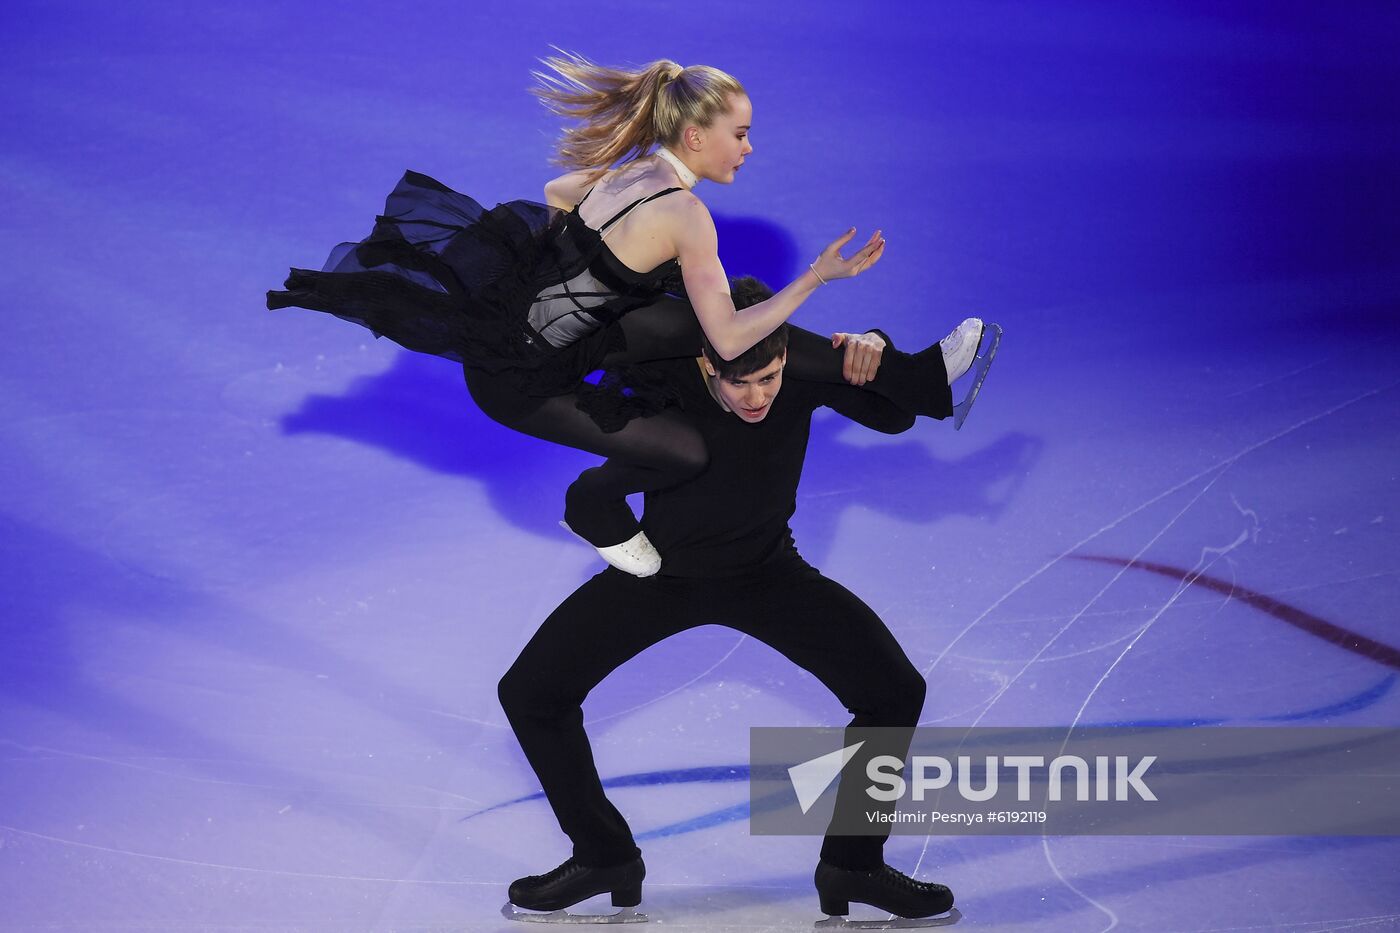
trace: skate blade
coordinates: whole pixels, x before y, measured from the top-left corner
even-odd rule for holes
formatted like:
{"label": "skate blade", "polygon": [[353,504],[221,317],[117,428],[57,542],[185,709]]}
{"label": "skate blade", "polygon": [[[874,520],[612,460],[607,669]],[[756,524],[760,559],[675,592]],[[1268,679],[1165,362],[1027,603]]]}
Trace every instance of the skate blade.
{"label": "skate blade", "polygon": [[502,908],[501,913],[507,919],[524,922],[579,924],[607,924],[648,922],[649,918],[647,914],[637,912],[635,907],[625,907],[612,914],[593,914],[571,913],[564,909],[548,912],[523,910],[508,902]]}
{"label": "skate blade", "polygon": [[830,916],[825,920],[817,921],[813,926],[818,929],[829,930],[833,929],[870,930],[928,928],[951,925],[961,921],[963,915],[955,906],[944,915],[926,918],[894,918],[886,920],[850,920],[846,917]]}
{"label": "skate blade", "polygon": [[960,430],[978,395],[985,380],[1002,338],[1003,330],[997,323],[987,323],[984,330],[984,338],[989,331],[992,338],[985,351],[977,356],[974,363],[975,370],[973,383],[964,399],[954,406],[954,429]]}

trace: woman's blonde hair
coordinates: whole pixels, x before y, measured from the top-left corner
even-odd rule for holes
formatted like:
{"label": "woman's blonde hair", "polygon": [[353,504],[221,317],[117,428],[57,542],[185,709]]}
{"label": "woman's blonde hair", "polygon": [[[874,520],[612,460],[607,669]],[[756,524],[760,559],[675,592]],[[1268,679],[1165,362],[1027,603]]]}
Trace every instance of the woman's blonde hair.
{"label": "woman's blonde hair", "polygon": [[531,72],[538,83],[532,90],[553,113],[581,123],[564,129],[553,162],[573,169],[594,169],[599,176],[616,162],[633,160],[648,153],[654,145],[674,145],[687,125],[710,126],[716,117],[730,108],[730,96],[746,94],[743,87],[733,76],[712,67],[699,65],[685,67],[668,60],[655,61],[634,72],[598,65],[577,54],[558,49],[561,54],[540,60],[547,70]]}

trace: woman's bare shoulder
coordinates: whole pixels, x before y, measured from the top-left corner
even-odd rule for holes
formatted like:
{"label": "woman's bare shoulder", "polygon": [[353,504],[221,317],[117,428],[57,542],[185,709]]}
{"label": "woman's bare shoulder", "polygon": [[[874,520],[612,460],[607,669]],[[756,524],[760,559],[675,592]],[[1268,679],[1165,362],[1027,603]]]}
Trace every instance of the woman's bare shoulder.
{"label": "woman's bare shoulder", "polygon": [[579,203],[592,184],[594,172],[587,170],[577,170],[552,179],[544,185],[545,200],[550,206],[565,210],[570,210]]}
{"label": "woman's bare shoulder", "polygon": [[645,209],[645,217],[662,217],[669,213],[673,202],[684,195],[695,201],[694,196],[685,191],[658,198],[654,197],[674,184],[648,160],[637,160],[612,169],[597,179],[596,183],[588,187],[592,192],[584,209],[586,220],[600,221],[637,202],[651,198]]}
{"label": "woman's bare shoulder", "polygon": [[707,207],[701,199],[690,190],[681,190],[662,197],[656,202],[661,209],[660,213],[669,220],[684,226],[689,226],[697,224],[713,227],[713,220]]}
{"label": "woman's bare shoulder", "polygon": [[708,208],[700,198],[690,191],[680,191],[659,199],[655,203],[662,206],[658,213],[661,224],[669,235],[678,255],[690,253],[697,250],[705,252],[713,251],[717,238],[716,228]]}

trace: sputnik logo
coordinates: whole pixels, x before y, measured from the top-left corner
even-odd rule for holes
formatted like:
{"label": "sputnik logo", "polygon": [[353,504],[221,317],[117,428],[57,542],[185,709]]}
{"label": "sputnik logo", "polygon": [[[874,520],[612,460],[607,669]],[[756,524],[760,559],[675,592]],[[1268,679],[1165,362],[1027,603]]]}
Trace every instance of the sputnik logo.
{"label": "sputnik logo", "polygon": [[788,768],[789,776],[795,791],[803,814],[807,813],[864,743],[863,741]]}

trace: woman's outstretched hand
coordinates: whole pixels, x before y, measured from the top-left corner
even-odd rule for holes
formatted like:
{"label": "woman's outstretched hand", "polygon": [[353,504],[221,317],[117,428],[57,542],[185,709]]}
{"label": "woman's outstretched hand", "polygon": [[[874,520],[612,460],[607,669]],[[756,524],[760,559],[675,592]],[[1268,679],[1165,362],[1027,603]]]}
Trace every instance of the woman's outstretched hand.
{"label": "woman's outstretched hand", "polygon": [[880,230],[876,230],[862,248],[850,258],[842,258],[840,251],[855,236],[856,230],[853,226],[848,232],[827,246],[812,265],[813,270],[824,281],[853,277],[870,268],[879,260],[884,251],[885,241]]}

